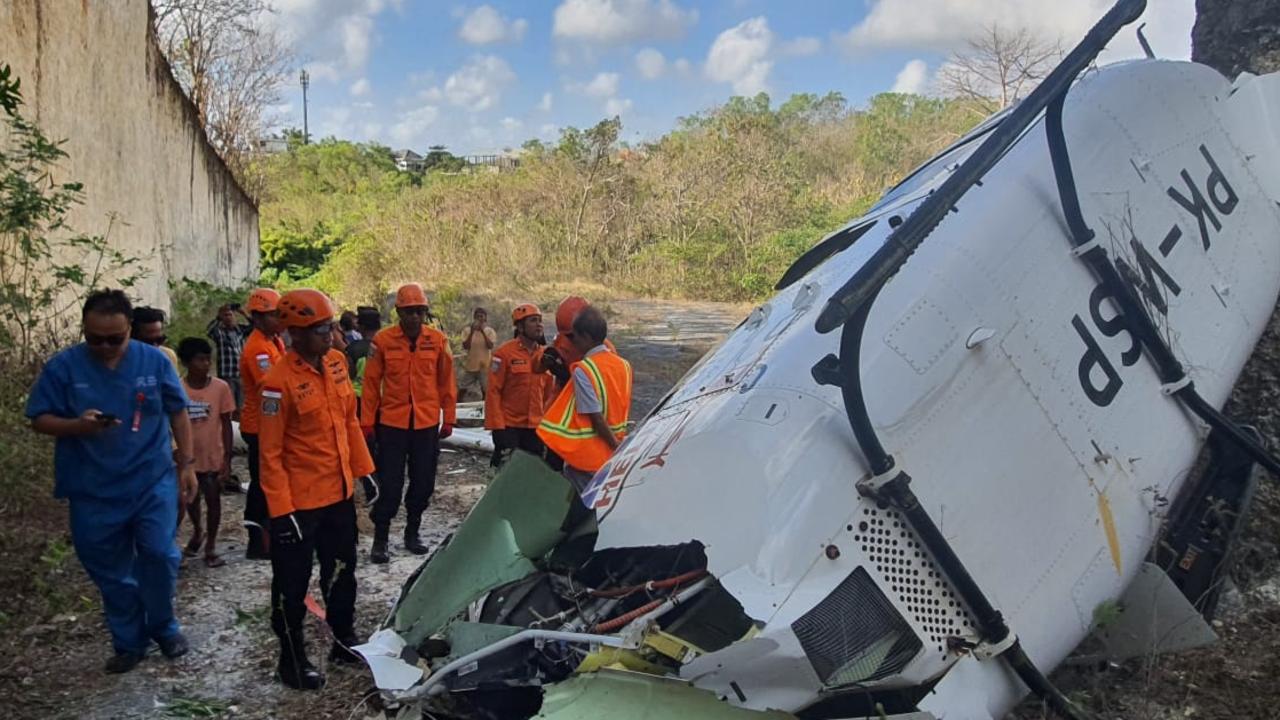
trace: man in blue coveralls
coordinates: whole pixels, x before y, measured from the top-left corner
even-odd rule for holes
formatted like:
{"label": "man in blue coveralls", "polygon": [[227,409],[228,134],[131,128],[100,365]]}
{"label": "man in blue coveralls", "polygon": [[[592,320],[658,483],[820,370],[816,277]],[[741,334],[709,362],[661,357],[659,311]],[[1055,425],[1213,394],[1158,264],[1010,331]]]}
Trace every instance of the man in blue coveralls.
{"label": "man in blue coveralls", "polygon": [[[69,500],[71,532],[76,555],[100,591],[115,654],[106,664],[107,673],[126,673],[140,662],[153,639],[170,660],[188,652],[188,644],[174,616],[173,602],[180,555],[174,541],[180,503],[188,504],[197,487],[186,394],[171,362],[155,347],[130,339],[131,303],[119,289],[91,293],[84,304],[82,318],[84,341],[51,357],[31,391],[26,410],[35,430],[55,437],[55,496]],[[171,430],[178,449],[171,449]]]}

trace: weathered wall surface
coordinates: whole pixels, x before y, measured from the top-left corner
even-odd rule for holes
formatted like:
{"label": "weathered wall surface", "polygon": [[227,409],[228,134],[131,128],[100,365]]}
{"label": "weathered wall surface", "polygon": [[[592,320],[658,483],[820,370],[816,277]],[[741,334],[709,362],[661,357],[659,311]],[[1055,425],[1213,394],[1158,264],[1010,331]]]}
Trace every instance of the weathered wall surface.
{"label": "weathered wall surface", "polygon": [[1193,60],[1209,65],[1229,77],[1234,77],[1243,71],[1262,74],[1280,70],[1280,0],[1196,0],[1197,17],[1193,32]]}
{"label": "weathered wall surface", "polygon": [[144,260],[148,273],[134,292],[142,302],[169,307],[168,281],[187,277],[237,287],[258,272],[258,211],[208,143],[193,108],[172,76],[152,34],[148,0],[0,0],[0,64],[10,64],[21,81],[25,116],[36,121],[50,138],[66,139],[65,179],[84,183],[86,201],[69,219],[76,231],[103,235],[114,217],[110,238],[113,246]]}

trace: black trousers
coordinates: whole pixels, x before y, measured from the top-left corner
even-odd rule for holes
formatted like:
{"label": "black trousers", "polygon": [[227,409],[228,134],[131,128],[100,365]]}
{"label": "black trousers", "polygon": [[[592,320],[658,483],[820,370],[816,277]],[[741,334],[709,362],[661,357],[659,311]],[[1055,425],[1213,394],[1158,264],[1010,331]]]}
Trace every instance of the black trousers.
{"label": "black trousers", "polygon": [[514,450],[519,449],[541,458],[546,455],[546,447],[537,434],[535,428],[507,428],[492,431],[494,450],[491,460],[491,467],[499,467],[504,464]]}
{"label": "black trousers", "polygon": [[320,570],[320,586],[326,612],[326,620],[336,638],[345,642],[354,637],[354,613],[356,590],[357,523],[354,504],[350,498],[322,508],[295,511],[294,515],[302,534],[302,542],[289,545],[271,542],[272,581],[271,586],[272,628],[288,650],[300,653],[302,649],[302,629],[306,612],[305,601],[312,573],[313,560],[318,559]]}
{"label": "black trousers", "polygon": [[261,528],[263,532],[269,532],[269,517],[266,499],[260,484],[259,446],[257,434],[245,433],[240,433],[247,446],[248,454],[247,458],[250,481],[245,503],[244,514],[245,524],[250,527],[254,525]]}
{"label": "black trousers", "polygon": [[[402,429],[379,425],[376,427],[377,441],[377,455],[376,462],[380,486],[380,495],[371,513],[371,518],[376,526],[387,526],[398,513],[402,496],[409,519],[420,517],[427,509],[435,486],[439,445],[438,428],[416,429]],[[409,486],[405,489],[406,466]]]}

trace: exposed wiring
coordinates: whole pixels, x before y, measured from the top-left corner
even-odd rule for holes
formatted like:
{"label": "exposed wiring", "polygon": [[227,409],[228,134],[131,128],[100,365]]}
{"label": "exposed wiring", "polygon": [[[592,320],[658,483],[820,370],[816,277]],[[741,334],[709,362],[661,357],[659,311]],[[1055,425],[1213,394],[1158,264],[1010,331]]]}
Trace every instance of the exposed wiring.
{"label": "exposed wiring", "polygon": [[651,591],[671,588],[685,583],[700,579],[708,574],[705,568],[684,573],[667,579],[647,582],[624,587],[601,590],[591,590],[590,596],[600,598],[614,598],[623,597],[642,590]]}

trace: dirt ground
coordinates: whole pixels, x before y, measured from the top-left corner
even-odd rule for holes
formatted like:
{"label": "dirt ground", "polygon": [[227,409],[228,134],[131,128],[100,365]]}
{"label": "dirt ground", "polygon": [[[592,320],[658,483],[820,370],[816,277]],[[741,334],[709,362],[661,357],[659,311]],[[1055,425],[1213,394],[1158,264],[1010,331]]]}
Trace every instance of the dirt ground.
{"label": "dirt ground", "polygon": [[[0,700],[10,718],[180,718],[213,717],[296,719],[364,717],[372,682],[367,670],[325,666],[328,645],[323,623],[309,616],[307,628],[311,659],[327,674],[328,686],[317,694],[285,690],[272,678],[278,646],[268,623],[270,564],[244,559],[243,494],[224,494],[221,551],[227,565],[209,569],[197,558],[187,561],[178,581],[178,615],[193,646],[190,654],[172,663],[154,652],[136,670],[121,676],[107,676],[100,668],[110,653],[109,640],[97,606],[96,594],[72,556],[66,564],[66,583],[85,596],[79,611],[60,614],[49,622],[20,629],[15,656],[0,659]],[[622,300],[607,306],[613,339],[635,367],[633,418],[641,418],[685,371],[746,314],[746,308],[731,305]],[[487,455],[447,449],[441,454],[436,492],[424,521],[424,542],[433,547],[453,531],[481,495],[491,477]],[[373,528],[363,512],[358,559],[357,633],[369,634],[380,625],[400,592],[402,583],[423,560],[399,547],[402,520],[392,525],[392,562],[378,567],[367,562]],[[236,458],[235,472],[247,479],[243,458]],[[191,533],[185,522],[178,536],[183,544]]]}
{"label": "dirt ground", "polygon": [[[173,663],[153,654],[136,670],[124,676],[106,676],[100,669],[110,650],[93,594],[73,558],[67,564],[67,585],[86,595],[81,609],[17,631],[17,654],[0,659],[0,697],[11,718],[111,718],[206,717],[300,719],[366,717],[372,682],[365,670],[322,667],[328,645],[320,622],[308,619],[313,659],[326,671],[330,684],[320,693],[298,693],[282,688],[272,677],[277,646],[267,620],[269,566],[243,559],[244,533],[238,526],[244,496],[223,495],[223,553],[227,566],[208,570],[196,558],[182,571],[178,591],[179,614],[194,647],[190,655]],[[1206,649],[1115,664],[1067,667],[1053,675],[1062,689],[1103,720],[1280,718],[1280,562],[1280,496],[1271,480],[1263,481],[1215,629],[1223,641]],[[636,368],[634,418],[640,419],[699,357],[745,315],[745,307],[702,303],[615,301],[608,308],[615,341]],[[447,450],[441,457],[437,491],[424,523],[425,541],[433,546],[453,530],[482,493],[490,477],[486,456]],[[1280,323],[1274,320],[1227,410],[1259,427],[1272,447],[1280,447]],[[399,527],[393,528],[393,562],[379,567],[367,563],[371,528],[363,518],[358,570],[358,632],[369,633],[381,623],[409,573],[422,561],[398,546]],[[1008,720],[1037,720],[1052,716],[1029,701]],[[242,460],[236,470],[245,477]]]}

